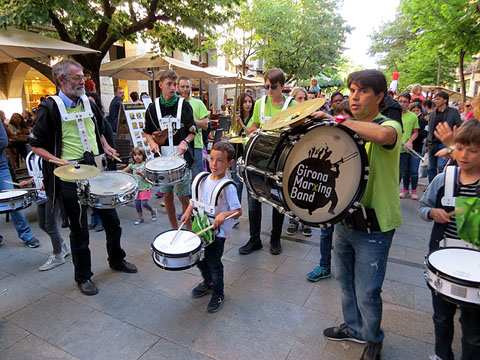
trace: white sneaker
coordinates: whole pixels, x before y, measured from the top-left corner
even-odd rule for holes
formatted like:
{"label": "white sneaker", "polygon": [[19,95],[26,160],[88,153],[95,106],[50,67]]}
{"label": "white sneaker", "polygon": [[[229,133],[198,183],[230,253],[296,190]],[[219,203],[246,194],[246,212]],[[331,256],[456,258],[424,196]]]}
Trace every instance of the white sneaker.
{"label": "white sneaker", "polygon": [[431,355],[430,357],[429,355],[429,360],[442,360],[441,358],[436,355]]}
{"label": "white sneaker", "polygon": [[39,270],[42,271],[46,271],[52,269],[65,263],[64,257],[63,257],[62,253],[57,255],[54,254],[50,255],[45,264],[40,267]]}
{"label": "white sneaker", "polygon": [[64,258],[70,255],[71,255],[71,250],[69,246],[64,242],[63,244],[62,242],[62,249],[61,254],[62,254]]}

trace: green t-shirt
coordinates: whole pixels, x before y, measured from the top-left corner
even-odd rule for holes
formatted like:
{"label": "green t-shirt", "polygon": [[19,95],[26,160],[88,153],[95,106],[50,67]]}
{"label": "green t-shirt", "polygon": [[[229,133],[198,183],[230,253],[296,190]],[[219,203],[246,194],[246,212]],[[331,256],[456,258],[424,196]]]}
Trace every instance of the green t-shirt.
{"label": "green t-shirt", "polygon": [[[262,126],[261,121],[261,107],[262,97],[255,102],[255,105],[253,115],[247,125],[248,130],[255,122],[260,128]],[[273,106],[271,102],[270,96],[267,96],[267,99],[265,109],[265,116],[271,117],[282,111],[284,105],[278,106]],[[289,107],[294,105],[298,103],[294,100],[292,100],[288,107]],[[285,102],[287,98],[284,94]]]}
{"label": "green t-shirt", "polygon": [[151,189],[152,188],[151,184],[146,181],[143,177],[137,174],[136,174],[135,170],[138,169],[142,171],[143,171],[145,166],[145,162],[141,164],[140,165],[131,163],[128,165],[132,172],[133,177],[134,176],[138,183],[138,191],[147,191]]}
{"label": "green t-shirt", "polygon": [[[76,121],[72,120],[73,121],[62,121],[62,151],[61,158],[67,160],[72,160],[84,158],[84,151],[80,137]],[[84,121],[90,147],[94,155],[98,155],[99,153],[95,131],[95,124],[91,118],[86,118]],[[82,112],[83,110],[83,105],[80,105],[74,108],[66,108],[68,114]]]}
{"label": "green t-shirt", "polygon": [[[399,157],[401,145],[401,137],[402,131],[400,123],[394,120],[387,120],[380,125],[383,126],[391,126],[397,131],[397,140],[395,146],[391,149],[367,141],[365,146],[369,162],[370,172],[365,192],[360,202],[367,208],[373,208],[375,212],[382,232],[390,231],[402,225],[400,202],[398,194],[399,174]],[[380,113],[376,118],[383,117]]]}
{"label": "green t-shirt", "polygon": [[[209,113],[203,102],[199,99],[191,97],[190,96],[190,100],[188,100],[193,110],[194,120],[199,120],[209,116]],[[203,150],[203,140],[202,131],[199,127],[196,135],[194,139],[194,148],[202,148]]]}
{"label": "green t-shirt", "polygon": [[[419,128],[418,119],[418,118],[413,112],[409,111],[408,111],[404,114],[402,114],[402,121],[403,127],[402,142],[405,143],[409,140],[414,130]],[[402,148],[404,147],[401,147],[401,153],[403,153],[407,151]]]}

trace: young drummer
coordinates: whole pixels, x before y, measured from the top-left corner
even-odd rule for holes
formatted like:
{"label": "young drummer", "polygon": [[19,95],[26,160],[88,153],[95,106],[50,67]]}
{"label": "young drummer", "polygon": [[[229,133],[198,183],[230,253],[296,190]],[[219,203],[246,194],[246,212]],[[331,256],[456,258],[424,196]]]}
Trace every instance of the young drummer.
{"label": "young drummer", "polygon": [[[213,225],[219,229],[214,241],[205,248],[205,258],[197,264],[204,280],[192,290],[192,297],[200,297],[213,290],[212,296],[207,308],[208,312],[212,313],[218,311],[222,305],[224,300],[224,277],[223,266],[221,259],[223,253],[225,240],[229,237],[234,223],[233,218],[226,220],[227,217],[236,213],[234,218],[238,218],[242,215],[241,205],[238,199],[235,185],[232,184],[225,187],[220,194],[215,210],[215,214],[207,214],[215,217]],[[219,142],[214,145],[210,154],[210,162],[211,174],[207,176],[199,192],[198,200],[202,203],[206,204],[210,203],[212,193],[218,184],[227,177],[226,170],[232,165],[234,157],[234,148],[230,143],[224,142]],[[192,214],[194,206],[190,204],[181,219],[181,222],[185,222]]]}
{"label": "young drummer", "polygon": [[[455,146],[449,147],[453,150],[451,155],[455,158],[460,169],[459,180],[457,191],[459,197],[476,197],[480,181],[480,121],[472,119],[461,126],[454,137]],[[430,251],[438,249],[441,241],[445,238],[461,241],[458,235],[455,216],[449,217],[447,212],[452,209],[442,205],[441,200],[446,193],[445,174],[437,175],[430,184],[420,201],[419,215],[425,220],[434,222],[429,245]],[[456,304],[449,302],[432,292],[433,316],[435,335],[435,354],[429,358],[435,360],[450,360],[455,358],[451,347],[454,331],[454,317],[457,308]],[[462,330],[462,353],[461,360],[473,360],[479,358],[480,350],[480,309],[472,307],[460,306],[460,322]],[[436,129],[442,137],[442,127]]]}

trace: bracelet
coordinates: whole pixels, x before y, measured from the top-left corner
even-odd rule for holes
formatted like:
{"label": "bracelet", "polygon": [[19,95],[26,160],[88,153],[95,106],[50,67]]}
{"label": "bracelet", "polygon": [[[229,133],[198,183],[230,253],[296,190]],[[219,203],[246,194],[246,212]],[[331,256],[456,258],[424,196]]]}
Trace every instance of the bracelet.
{"label": "bracelet", "polygon": [[186,143],[188,147],[189,143],[189,142],[186,138],[181,141],[187,142]]}
{"label": "bracelet", "polygon": [[335,118],[335,122],[336,120],[337,124],[340,124],[346,120],[347,120],[345,115],[341,114],[339,116],[338,114]]}

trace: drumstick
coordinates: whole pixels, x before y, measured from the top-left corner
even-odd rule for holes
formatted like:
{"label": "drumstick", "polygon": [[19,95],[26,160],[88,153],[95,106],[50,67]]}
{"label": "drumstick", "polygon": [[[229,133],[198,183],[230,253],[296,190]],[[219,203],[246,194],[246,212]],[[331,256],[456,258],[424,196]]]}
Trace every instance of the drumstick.
{"label": "drumstick", "polygon": [[[214,225],[212,225],[196,233],[189,238],[184,241],[187,242],[195,238],[195,236],[198,236],[214,228]],[[236,213],[232,214],[225,218],[225,220],[227,220],[237,215],[238,213],[239,212],[234,212]]]}
{"label": "drumstick", "polygon": [[170,243],[170,245],[172,245],[176,239],[183,226],[185,225],[185,221],[181,223],[172,240]]}
{"label": "drumstick", "polygon": [[111,157],[115,160],[121,163],[122,163],[122,160],[118,157],[117,156],[112,154]]}
{"label": "drumstick", "polygon": [[49,159],[48,162],[61,166],[64,166],[65,164],[59,161],[53,159]]}
{"label": "drumstick", "polygon": [[464,207],[460,207],[460,208],[454,210],[448,213],[447,214],[448,217],[450,217],[459,213],[463,212],[465,209]]}
{"label": "drumstick", "polygon": [[11,184],[17,186],[22,186],[18,183],[6,180],[3,181],[9,184]]}
{"label": "drumstick", "polygon": [[143,179],[153,186],[155,185],[152,181],[146,178]]}

